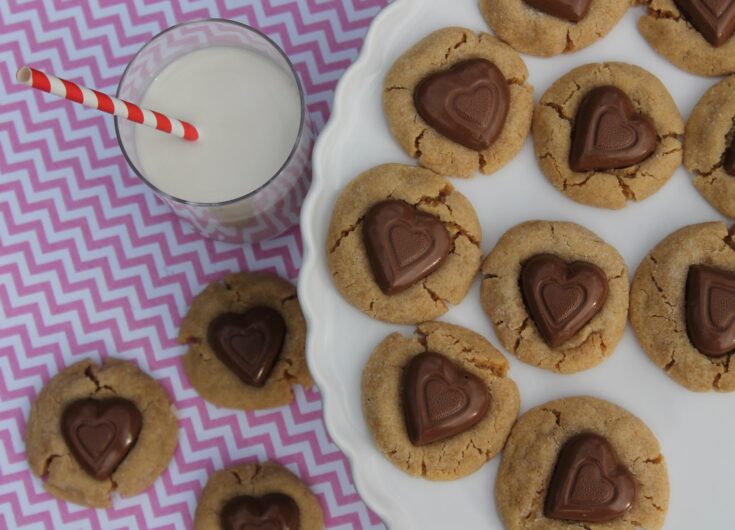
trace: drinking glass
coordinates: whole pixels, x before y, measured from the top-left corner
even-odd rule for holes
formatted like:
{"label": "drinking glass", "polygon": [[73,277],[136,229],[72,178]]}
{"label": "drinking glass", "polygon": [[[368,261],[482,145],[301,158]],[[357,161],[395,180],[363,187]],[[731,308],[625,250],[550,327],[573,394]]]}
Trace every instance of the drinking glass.
{"label": "drinking glass", "polygon": [[136,147],[135,132],[138,125],[123,119],[115,118],[115,128],[118,142],[125,158],[135,174],[157,194],[180,217],[190,222],[205,237],[236,243],[252,243],[273,237],[298,222],[300,207],[308,189],[310,154],[313,142],[313,135],[305,103],[304,92],[296,71],[285,53],[268,37],[256,29],[234,21],[219,19],[210,19],[184,23],[171,27],[152,38],[132,59],[121,77],[116,94],[119,98],[140,103],[155,77],[170,64],[188,53],[208,47],[217,46],[239,47],[262,54],[289,75],[298,87],[301,114],[298,134],[290,152],[280,168],[264,184],[242,196],[219,202],[195,202],[177,197],[158,188],[147,178],[141,166]]}

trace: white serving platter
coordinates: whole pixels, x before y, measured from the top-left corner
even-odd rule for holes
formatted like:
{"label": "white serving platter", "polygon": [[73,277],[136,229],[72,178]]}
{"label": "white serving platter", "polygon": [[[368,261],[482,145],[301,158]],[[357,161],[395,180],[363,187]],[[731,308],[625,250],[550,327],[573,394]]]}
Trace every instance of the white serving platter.
{"label": "white serving platter", "polygon": [[[398,470],[378,451],[365,424],[361,408],[360,381],[362,368],[374,347],[391,331],[413,332],[411,327],[392,326],[370,319],[344,301],[333,286],[326,264],[325,239],[333,205],[344,184],[369,167],[388,162],[415,163],[400,149],[390,134],[382,112],[381,91],[384,76],[395,59],[414,43],[432,31],[449,25],[461,25],[477,31],[490,31],[479,12],[477,0],[397,0],[376,17],[366,39],[360,58],[347,70],[336,91],[332,116],[317,144],[313,158],[314,180],[302,214],[304,257],[298,290],[309,328],[307,351],[309,365],[323,396],[325,420],[332,437],[350,459],[357,488],[365,500],[393,530],[446,530],[503,529],[494,502],[494,483],[500,456],[464,480],[441,483],[412,478]],[[574,375],[557,375],[522,363],[506,352],[511,364],[510,376],[519,384],[523,412],[550,399],[573,395],[595,395],[623,406],[644,420],[659,438],[667,460],[671,486],[670,506],[665,527],[669,530],[735,530],[735,516],[731,510],[735,481],[735,394],[695,394],[680,387],[646,357],[629,327],[613,356],[596,368]],[[685,224],[723,219],[697,192],[683,166],[655,196],[617,212],[578,205],[554,189],[537,167],[530,137],[519,155],[497,174],[467,180],[452,179],[453,184],[473,201],[483,226],[483,250],[485,255],[508,228],[528,219],[571,220],[590,228],[622,252],[632,275],[640,260],[659,240]],[[524,56],[537,101],[553,81],[577,65],[603,61],[622,61],[640,65],[658,76],[670,90],[685,118],[706,89],[718,80],[687,75],[656,54],[638,33],[635,23],[644,11],[633,7],[608,36],[585,50],[569,55],[545,59]],[[499,348],[500,344],[479,304],[479,276],[463,303],[451,309],[441,320],[463,325],[483,334]]]}

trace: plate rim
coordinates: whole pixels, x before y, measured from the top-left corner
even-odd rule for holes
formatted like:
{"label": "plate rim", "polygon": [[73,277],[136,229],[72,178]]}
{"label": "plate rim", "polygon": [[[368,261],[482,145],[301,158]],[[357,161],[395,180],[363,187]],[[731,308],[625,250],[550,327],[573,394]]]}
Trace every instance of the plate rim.
{"label": "plate rim", "polygon": [[327,410],[331,407],[331,398],[323,389],[327,387],[326,376],[312,354],[319,339],[323,326],[319,326],[311,299],[307,295],[308,279],[315,274],[321,249],[314,224],[314,211],[317,199],[323,189],[322,159],[329,138],[342,120],[346,87],[352,78],[358,75],[365,67],[375,45],[376,36],[385,22],[391,19],[404,9],[408,7],[419,5],[422,0],[393,0],[381,10],[371,22],[358,57],[345,71],[336,85],[330,116],[315,142],[312,157],[312,182],[303,204],[300,219],[300,228],[303,244],[303,258],[297,284],[297,292],[307,326],[306,341],[306,358],[309,369],[321,395],[323,418],[329,435],[348,460],[354,484],[358,493],[371,510],[377,514],[388,528],[398,528],[399,513],[391,511],[377,499],[370,484],[361,473],[357,455],[354,448],[343,439],[342,433]]}

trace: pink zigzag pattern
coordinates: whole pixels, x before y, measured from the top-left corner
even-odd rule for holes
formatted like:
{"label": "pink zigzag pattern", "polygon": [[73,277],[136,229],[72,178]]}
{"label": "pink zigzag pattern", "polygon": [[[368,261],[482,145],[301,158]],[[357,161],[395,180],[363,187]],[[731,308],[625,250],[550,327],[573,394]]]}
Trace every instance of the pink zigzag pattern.
{"label": "pink zigzag pattern", "polygon": [[[87,529],[139,527],[159,530],[190,528],[198,496],[210,472],[234,462],[269,458],[279,460],[309,483],[320,498],[329,528],[382,528],[380,521],[358,498],[345,457],[329,438],[323,423],[320,396],[316,390],[300,391],[291,406],[255,413],[220,410],[205,403],[188,384],[178,360],[182,350],[175,340],[178,324],[192,298],[208,283],[236,270],[270,270],[296,280],[303,248],[297,226],[269,242],[244,248],[203,240],[178,220],[132,175],[118,151],[113,129],[106,117],[24,89],[14,83],[15,68],[28,62],[102,90],[113,91],[128,60],[153,34],[176,22],[209,17],[231,18],[257,26],[278,41],[292,57],[306,87],[312,120],[318,130],[327,120],[336,79],[357,55],[370,20],[388,0],[185,0],[5,0],[0,6],[0,80],[3,92],[0,107],[0,391],[0,528]],[[116,501],[111,510],[90,510],[55,500],[28,470],[22,441],[29,407],[44,384],[63,367],[83,358],[102,359],[109,355],[131,359],[161,381],[174,398],[180,419],[180,443],[171,465],[151,489],[135,498]]]}

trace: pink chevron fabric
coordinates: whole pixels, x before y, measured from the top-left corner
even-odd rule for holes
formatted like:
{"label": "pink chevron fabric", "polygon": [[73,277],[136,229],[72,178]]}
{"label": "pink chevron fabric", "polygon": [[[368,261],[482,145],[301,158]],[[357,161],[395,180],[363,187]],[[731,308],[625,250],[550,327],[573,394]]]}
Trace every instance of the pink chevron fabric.
{"label": "pink chevron fabric", "polygon": [[[210,282],[233,270],[270,270],[295,281],[301,261],[301,243],[298,227],[263,244],[241,247],[201,239],[190,227],[180,222],[127,168],[116,143],[112,121],[106,116],[14,84],[15,69],[26,63],[103,91],[113,92],[129,58],[154,34],[180,21],[213,17],[230,18],[256,26],[274,38],[290,55],[305,84],[312,121],[318,130],[327,119],[336,81],[357,55],[370,20],[388,0],[0,0],[0,280],[0,529],[190,529],[198,496],[210,473],[233,462],[276,459],[309,483],[323,506],[327,528],[383,529],[383,525],[357,496],[346,460],[324,429],[319,392],[300,389],[292,406],[251,414],[215,408],[203,401],[187,383],[179,359],[183,349],[176,341],[178,325],[192,298]],[[92,510],[55,500],[29,472],[24,453],[25,423],[34,398],[46,382],[63,367],[85,358],[102,359],[110,355],[132,360],[166,386],[174,400],[180,421],[179,446],[170,467],[148,491],[131,499],[116,499],[111,510]]]}

